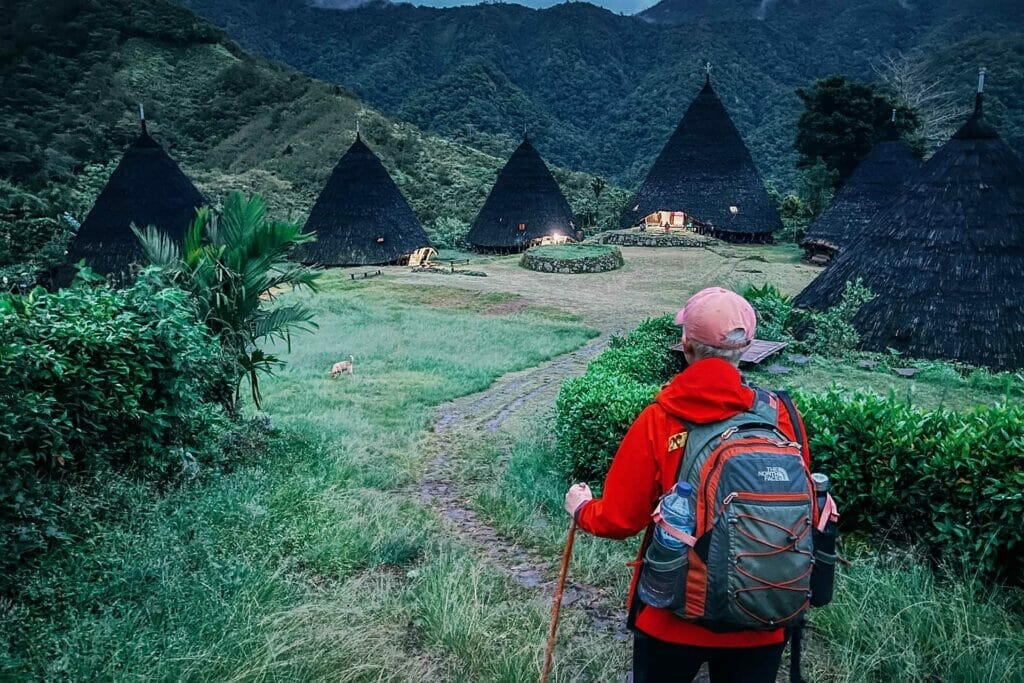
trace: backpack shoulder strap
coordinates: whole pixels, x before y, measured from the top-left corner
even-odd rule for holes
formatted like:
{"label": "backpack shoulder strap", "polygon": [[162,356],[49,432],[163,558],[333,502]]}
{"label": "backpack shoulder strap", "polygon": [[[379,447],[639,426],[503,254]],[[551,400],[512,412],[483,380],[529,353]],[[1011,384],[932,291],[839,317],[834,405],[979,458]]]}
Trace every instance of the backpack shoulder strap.
{"label": "backpack shoulder strap", "polygon": [[783,405],[788,415],[794,430],[796,441],[803,451],[806,444],[806,434],[798,412],[789,394],[784,391],[777,391],[776,395]]}
{"label": "backpack shoulder strap", "polygon": [[693,468],[695,460],[702,454],[706,454],[713,441],[718,438],[731,427],[748,426],[763,424],[778,430],[778,400],[772,393],[760,388],[752,387],[755,392],[754,404],[748,409],[722,421],[700,424],[682,422],[687,431],[687,438],[676,479],[680,481],[690,473]]}
{"label": "backpack shoulder strap", "polygon": [[773,393],[759,387],[751,387],[755,393],[755,399],[751,409],[747,412],[753,414],[774,426],[778,427],[778,403],[780,399]]}

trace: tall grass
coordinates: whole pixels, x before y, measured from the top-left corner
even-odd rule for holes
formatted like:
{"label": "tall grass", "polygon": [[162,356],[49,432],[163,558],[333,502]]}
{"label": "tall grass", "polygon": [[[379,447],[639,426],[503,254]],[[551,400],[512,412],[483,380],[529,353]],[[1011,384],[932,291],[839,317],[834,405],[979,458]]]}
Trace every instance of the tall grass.
{"label": "tall grass", "polygon": [[[1007,682],[1024,681],[1024,593],[987,584],[966,569],[934,572],[923,558],[893,551],[883,555],[867,551],[839,574],[835,601],[826,608],[812,610],[805,668],[810,680],[843,683],[862,681],[885,683],[892,681]],[[528,428],[508,445],[490,443],[489,453],[497,474],[492,483],[481,486],[476,499],[480,513],[505,534],[556,558],[564,540],[566,517],[561,505],[567,484],[557,472],[555,447],[544,425]],[[634,555],[640,539],[622,543],[582,536],[577,539],[570,576],[605,588],[624,601],[628,572],[623,563]],[[604,637],[573,656],[586,657],[597,648],[622,648]]]}
{"label": "tall grass", "polygon": [[[117,500],[124,513],[95,521],[95,532],[19,573],[19,594],[0,604],[0,680],[428,680],[448,677],[467,664],[453,661],[446,648],[458,645],[410,627],[417,613],[434,614],[430,632],[443,632],[445,615],[407,591],[409,570],[437,562],[438,519],[416,501],[395,492],[418,477],[425,457],[420,448],[433,405],[483,388],[500,375],[576,348],[593,334],[576,322],[527,308],[504,318],[479,314],[494,303],[438,289],[439,303],[402,301],[404,290],[380,281],[355,285],[328,276],[324,293],[312,300],[321,327],[315,335],[294,339],[287,367],[264,384],[265,407],[278,431],[268,456],[245,459],[230,473],[209,473],[171,492],[160,492],[123,478],[76,490],[67,507],[85,514],[99,508],[84,498]],[[357,374],[332,381],[327,375],[331,363],[354,354]],[[506,665],[518,673],[530,662],[526,654]]]}
{"label": "tall grass", "polygon": [[910,555],[900,557],[892,554],[861,557],[838,577],[836,598],[828,608],[812,611],[813,639],[822,646],[812,648],[811,670],[815,679],[843,682],[862,681],[946,681],[986,683],[1024,681],[1024,618],[1020,593],[983,584],[977,576],[964,569],[933,572],[927,564]]}

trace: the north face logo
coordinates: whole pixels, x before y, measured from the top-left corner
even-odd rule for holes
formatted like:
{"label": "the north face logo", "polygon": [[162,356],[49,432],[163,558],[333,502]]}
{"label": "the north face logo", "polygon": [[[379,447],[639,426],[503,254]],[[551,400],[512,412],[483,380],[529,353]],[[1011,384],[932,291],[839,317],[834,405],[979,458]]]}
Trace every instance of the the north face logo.
{"label": "the north face logo", "polygon": [[767,467],[766,469],[758,471],[758,475],[763,481],[770,482],[786,482],[790,481],[788,474],[784,468],[780,467]]}

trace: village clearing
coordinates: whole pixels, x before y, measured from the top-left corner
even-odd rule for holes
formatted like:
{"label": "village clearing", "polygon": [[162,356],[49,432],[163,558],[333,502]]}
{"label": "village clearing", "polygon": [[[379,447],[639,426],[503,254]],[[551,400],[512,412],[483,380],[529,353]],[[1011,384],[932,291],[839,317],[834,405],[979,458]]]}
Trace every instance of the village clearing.
{"label": "village clearing", "polygon": [[[565,486],[550,464],[554,400],[563,379],[581,373],[614,333],[625,332],[646,317],[675,311],[692,292],[710,284],[734,287],[770,282],[789,295],[798,292],[818,271],[800,263],[796,248],[723,246],[706,249],[623,249],[626,267],[610,273],[576,276],[535,273],[519,269],[517,256],[473,257],[470,266],[488,277],[419,273],[393,266],[375,278],[351,280],[360,268],[329,271],[312,301],[320,329],[277,348],[289,365],[264,383],[265,410],[275,431],[268,456],[151,502],[143,485],[113,480],[134,515],[109,521],[89,543],[72,545],[24,590],[50,597],[47,614],[15,614],[0,605],[5,628],[17,618],[26,637],[5,655],[42,679],[417,681],[532,681],[539,671],[555,574],[567,523],[559,502]],[[629,639],[620,621],[635,543],[579,538],[574,555],[553,681],[622,681],[629,670]],[[893,610],[937,600],[934,586],[910,572],[906,580],[884,567],[853,566],[833,609],[859,635],[828,642],[811,636],[804,671],[813,680],[856,681],[858,661],[895,652],[884,638],[897,639],[903,625],[858,623],[850,606],[866,591],[885,591]],[[830,381],[905,394],[925,403],[988,403],[999,395],[928,377],[909,379],[814,358],[778,380],[790,386],[824,389]],[[969,680],[1014,680],[1014,672],[996,662]],[[983,596],[960,596],[980,604],[981,617],[997,625],[1003,613]],[[328,378],[332,363],[354,356],[354,374]],[[922,631],[933,627],[919,606]]]}

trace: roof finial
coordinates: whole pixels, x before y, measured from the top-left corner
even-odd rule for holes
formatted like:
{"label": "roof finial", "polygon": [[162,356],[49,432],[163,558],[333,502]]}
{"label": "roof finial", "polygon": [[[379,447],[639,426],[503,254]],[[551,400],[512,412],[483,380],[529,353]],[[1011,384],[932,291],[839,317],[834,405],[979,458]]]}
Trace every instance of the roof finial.
{"label": "roof finial", "polygon": [[148,133],[146,124],[144,108],[144,104],[140,101],[138,104],[139,118],[141,126],[142,133]]}
{"label": "roof finial", "polygon": [[987,71],[985,67],[980,67],[979,71],[978,82],[975,105],[975,114],[980,116],[982,109],[982,103],[984,88],[985,75]]}
{"label": "roof finial", "polygon": [[891,117],[890,122],[894,124],[895,124],[897,116],[897,110],[894,106],[891,111]]}
{"label": "roof finial", "polygon": [[356,141],[359,141],[361,138],[360,119],[358,115],[357,114],[356,127]]}
{"label": "roof finial", "polygon": [[706,85],[710,85],[710,81],[711,65],[709,61],[708,61],[705,66],[706,78]]}

